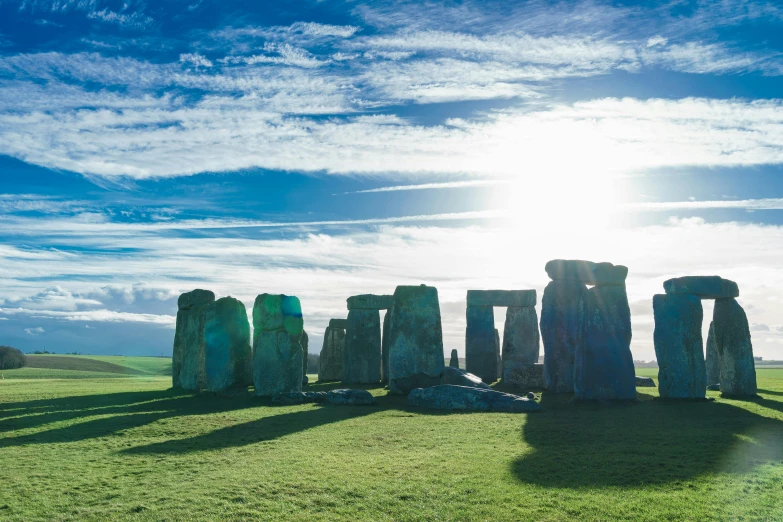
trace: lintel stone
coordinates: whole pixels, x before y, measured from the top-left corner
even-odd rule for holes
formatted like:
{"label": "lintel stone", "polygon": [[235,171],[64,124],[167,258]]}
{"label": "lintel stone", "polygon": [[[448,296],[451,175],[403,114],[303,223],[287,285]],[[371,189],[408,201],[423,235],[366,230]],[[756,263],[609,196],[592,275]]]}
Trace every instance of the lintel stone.
{"label": "lintel stone", "polygon": [[509,307],[535,307],[537,298],[536,290],[467,290],[467,306],[486,306]]}
{"label": "lintel stone", "polygon": [[710,299],[735,298],[739,296],[739,291],[738,286],[735,282],[716,276],[686,276],[684,277],[670,279],[664,282],[663,285],[666,294],[686,294],[693,295],[702,299]]}
{"label": "lintel stone", "polygon": [[393,295],[384,295],[364,294],[349,297],[347,300],[347,306],[348,310],[360,309],[373,310],[387,310],[391,308],[393,304]]}
{"label": "lintel stone", "polygon": [[339,328],[346,329],[348,324],[348,323],[347,319],[331,319],[329,323],[329,327],[332,328]]}
{"label": "lintel stone", "polygon": [[627,276],[628,268],[622,265],[613,265],[612,263],[604,262],[597,263],[589,261],[579,260],[567,260],[558,259],[547,262],[545,269],[549,277],[553,280],[569,280],[578,281],[588,285],[624,285]]}

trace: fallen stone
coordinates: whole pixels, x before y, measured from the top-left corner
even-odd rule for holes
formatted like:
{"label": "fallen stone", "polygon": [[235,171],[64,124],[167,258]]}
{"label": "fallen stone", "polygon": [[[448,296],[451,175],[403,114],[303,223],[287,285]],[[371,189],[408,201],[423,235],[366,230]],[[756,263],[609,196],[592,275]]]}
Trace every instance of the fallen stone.
{"label": "fallen stone", "polygon": [[542,299],[542,307],[540,323],[541,335],[544,348],[544,386],[547,390],[557,393],[573,393],[574,389],[573,377],[576,348],[581,341],[581,333],[579,319],[583,298],[587,290],[585,285],[577,281],[552,281],[546,286]]}
{"label": "fallen stone", "polygon": [[663,285],[666,294],[687,294],[696,296],[702,299],[709,299],[732,298],[740,296],[738,286],[735,282],[716,276],[687,276],[666,280]]}
{"label": "fallen stone", "polygon": [[334,328],[340,328],[344,330],[348,327],[348,323],[347,319],[330,319],[329,326],[329,327]]}
{"label": "fallen stone", "polygon": [[505,307],[534,307],[537,301],[536,290],[467,290],[467,306],[482,306]]}
{"label": "fallen stone", "polygon": [[339,389],[327,392],[326,402],[330,404],[343,405],[370,405],[375,404],[375,398],[367,390],[349,389]]}
{"label": "fallen stone", "polygon": [[503,384],[507,386],[526,388],[544,388],[544,365],[539,363],[533,364],[514,362],[504,362],[504,369]]}
{"label": "fallen stone", "polygon": [[449,366],[450,367],[444,367],[442,376],[438,384],[474,387],[486,389],[490,389],[490,386],[485,383],[477,376],[460,369]]}
{"label": "fallen stone", "polygon": [[485,382],[494,382],[498,379],[497,366],[497,358],[495,342],[494,312],[492,307],[466,307],[466,314],[467,323],[466,332],[466,370],[478,376]]}
{"label": "fallen stone", "polygon": [[319,358],[319,363],[318,378],[319,382],[341,381],[343,377],[344,349],[345,339],[345,330],[341,328],[329,326],[325,331],[322,348]]}
{"label": "fallen stone", "polygon": [[307,369],[308,371],[308,360],[309,338],[308,334],[303,330],[301,336],[299,340],[302,347],[303,353],[303,359],[302,380],[303,386],[308,384]]}
{"label": "fallen stone", "polygon": [[[538,363],[540,348],[538,317],[534,307],[507,307],[503,338],[502,357],[503,370],[502,375],[504,382],[511,382],[517,379],[510,374],[519,372],[519,368],[525,365],[533,365]],[[541,366],[541,386],[543,386],[543,366]]]}
{"label": "fallen stone", "polygon": [[391,393],[406,394],[415,388],[437,384],[443,372],[444,366],[442,330],[438,293],[435,287],[420,285],[418,286],[398,286],[394,293],[394,302],[391,310],[388,329],[389,341],[389,389]]}
{"label": "fallen stone", "polygon": [[309,403],[322,403],[326,401],[327,397],[327,392],[291,392],[289,393],[282,393],[272,396],[272,403],[283,405],[293,405]]}
{"label": "fallen stone", "polygon": [[189,391],[197,391],[206,387],[205,350],[204,330],[206,321],[205,311],[207,306],[214,301],[214,293],[203,290],[197,290],[181,295],[179,300],[185,307],[179,309],[177,313],[175,335],[172,357],[172,383],[173,387]]}
{"label": "fallen stone", "polygon": [[625,285],[611,285],[609,286],[596,286],[585,292],[580,320],[581,330],[583,334],[582,341],[577,345],[574,364],[574,394],[576,400],[630,400],[636,398],[635,371],[630,346],[632,336],[630,312]]}
{"label": "fallen stone", "polygon": [[636,387],[655,387],[655,383],[653,379],[649,377],[639,376],[635,376],[636,383]]}
{"label": "fallen stone", "polygon": [[269,331],[283,329],[290,335],[298,338],[303,332],[303,318],[301,306],[298,297],[279,294],[266,294],[257,295],[254,305],[253,314],[254,329]]}
{"label": "fallen stone", "polygon": [[347,384],[362,383],[366,384],[373,383],[379,383],[381,379],[381,336],[380,315],[378,310],[353,309],[348,312],[348,326],[345,339],[343,365],[343,377],[342,382]]}
{"label": "fallen stone", "polygon": [[720,363],[720,388],[723,396],[732,397],[753,397],[757,395],[757,386],[751,338],[747,317],[744,310],[734,298],[727,299],[717,299],[714,307],[713,318],[715,337]]}
{"label": "fallen stone", "polygon": [[627,267],[620,265],[614,265],[607,262],[595,263],[590,261],[578,260],[564,260],[559,259],[549,261],[544,268],[551,279],[556,281],[563,280],[577,281],[589,285],[624,285],[628,271]]}
{"label": "fallen stone", "polygon": [[706,390],[709,391],[720,391],[720,384],[718,383],[714,383],[716,384],[711,384],[706,387]]}
{"label": "fallen stone", "polygon": [[706,382],[709,384],[716,384],[720,382],[720,363],[717,345],[715,341],[714,323],[712,320],[709,327],[706,348]]}
{"label": "fallen stone", "polygon": [[205,313],[205,387],[208,391],[220,393],[232,388],[246,388],[252,383],[252,356],[250,342],[250,328],[246,309],[243,303],[232,297],[224,297],[206,306]]}
{"label": "fallen stone", "polygon": [[381,351],[382,368],[381,375],[381,384],[388,384],[389,376],[389,361],[390,339],[389,330],[391,311],[386,311],[382,324]]}
{"label": "fallen stone", "polygon": [[472,387],[449,385],[440,385],[435,387],[414,389],[408,396],[408,404],[412,406],[432,409],[452,411],[502,412],[509,413],[522,413],[540,411],[541,407],[537,402],[518,396],[491,390]]}
{"label": "fallen stone", "polygon": [[392,295],[381,295],[366,294],[362,295],[351,296],[347,300],[347,307],[349,311],[357,309],[370,310],[387,310],[392,307],[394,300]]}
{"label": "fallen stone", "polygon": [[458,368],[459,370],[459,360],[458,353],[456,349],[452,349],[450,359],[449,366],[454,368]]}
{"label": "fallen stone", "polygon": [[298,340],[283,330],[265,331],[257,329],[254,333],[253,369],[255,393],[260,396],[272,396],[283,393],[302,392],[302,364],[303,350]]}
{"label": "fallen stone", "polygon": [[661,398],[694,399],[701,399],[705,398],[706,374],[703,351],[702,332],[703,309],[700,299],[693,295],[658,294],[653,297],[654,325],[654,347],[659,368],[658,377],[659,394]]}

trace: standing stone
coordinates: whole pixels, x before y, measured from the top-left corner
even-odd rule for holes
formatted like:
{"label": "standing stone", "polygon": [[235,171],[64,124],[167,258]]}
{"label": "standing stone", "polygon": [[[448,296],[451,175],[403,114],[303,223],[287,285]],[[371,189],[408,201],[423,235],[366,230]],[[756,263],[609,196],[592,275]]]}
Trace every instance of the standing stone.
{"label": "standing stone", "polygon": [[471,373],[480,377],[486,383],[497,381],[497,358],[495,344],[494,312],[492,306],[467,306],[466,311],[467,325],[466,330],[466,344],[465,348],[466,358],[466,370]]}
{"label": "standing stone", "polygon": [[628,271],[627,267],[606,262],[597,263],[589,261],[579,260],[558,260],[550,260],[544,268],[551,279],[557,281],[561,280],[578,281],[585,284],[594,285],[624,285]]}
{"label": "standing stone", "polygon": [[254,332],[253,371],[255,394],[262,396],[271,396],[283,393],[301,392],[302,386],[303,351],[300,342],[303,331],[303,319],[299,299],[294,296],[262,294],[256,298],[253,313]]}
{"label": "standing stone", "polygon": [[690,399],[703,399],[706,395],[706,375],[701,328],[702,328],[703,311],[701,301],[698,297],[689,295],[676,295],[658,294],[653,297],[654,323],[654,345],[659,368],[658,383],[660,397],[665,398]]}
{"label": "standing stone", "polygon": [[393,393],[406,394],[415,388],[438,385],[443,374],[444,362],[441,317],[437,289],[431,286],[421,285],[419,286],[398,286],[394,293],[394,301],[389,322],[389,390]]}
{"label": "standing stone", "polygon": [[574,363],[574,388],[575,398],[579,400],[627,400],[636,398],[635,379],[635,372],[630,346],[632,336],[630,310],[624,284],[623,285],[596,286],[585,292],[580,317],[582,340],[577,346]]}
{"label": "standing stone", "polygon": [[722,395],[730,397],[752,397],[757,395],[757,386],[750,330],[745,312],[734,298],[716,299],[713,318],[715,337],[720,365],[720,388]]}
{"label": "standing stone", "polygon": [[381,348],[382,354],[382,364],[381,381],[384,385],[388,383],[389,375],[389,325],[391,313],[388,309],[384,316],[382,328],[382,344]]}
{"label": "standing stone", "polygon": [[584,295],[587,291],[586,285],[578,281],[562,280],[564,281],[552,281],[546,286],[542,299],[542,307],[540,324],[544,350],[544,385],[547,390],[557,393],[574,393],[574,363],[576,350],[581,338],[579,317]]}
{"label": "standing stone", "polygon": [[172,358],[172,383],[174,387],[190,391],[196,391],[206,386],[205,362],[205,348],[204,331],[206,319],[205,312],[206,306],[215,301],[215,294],[210,291],[198,289],[181,295],[178,300],[178,308],[175,335]]}
{"label": "standing stone", "polygon": [[456,349],[452,349],[451,353],[449,366],[455,368],[459,369],[459,360],[458,353]]}
{"label": "standing stone", "polygon": [[[528,307],[508,307],[504,326],[502,360],[503,368],[502,376],[504,383],[509,384],[512,380],[512,374],[518,375],[521,367],[537,364],[539,356],[540,348],[538,318],[534,306]],[[524,383],[518,383],[524,386]]]}
{"label": "standing stone", "polygon": [[499,332],[497,328],[494,329],[495,341],[495,348],[496,370],[496,378],[501,378],[503,370],[502,367],[501,344]]}
{"label": "standing stone", "polygon": [[720,383],[720,362],[718,354],[718,350],[715,338],[714,322],[712,320],[710,323],[708,334],[706,350],[706,376],[708,385]]}
{"label": "standing stone", "polygon": [[330,321],[330,326],[326,328],[321,352],[319,358],[319,364],[318,379],[320,382],[341,381],[343,377],[343,365],[345,338],[345,329],[338,326],[333,326]]}
{"label": "standing stone", "polygon": [[360,383],[379,383],[381,379],[381,336],[380,315],[378,310],[354,309],[348,311],[348,326],[346,330],[346,335],[344,351],[343,377],[342,382],[347,384]]}
{"label": "standing stone", "polygon": [[206,317],[204,334],[205,344],[205,358],[206,390],[213,392],[221,392],[234,388],[246,388],[252,381],[252,360],[250,342],[250,330],[246,308],[243,303],[232,297],[224,297],[208,305],[205,312]]}
{"label": "standing stone", "polygon": [[300,344],[303,350],[303,359],[302,382],[303,386],[308,385],[307,369],[308,371],[308,358],[309,338],[307,332],[303,330],[300,339]]}

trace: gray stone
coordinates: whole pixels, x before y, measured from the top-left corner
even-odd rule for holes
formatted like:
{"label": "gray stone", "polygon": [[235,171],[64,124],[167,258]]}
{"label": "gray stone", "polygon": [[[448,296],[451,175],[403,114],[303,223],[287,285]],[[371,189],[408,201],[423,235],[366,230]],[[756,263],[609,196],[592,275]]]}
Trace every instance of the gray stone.
{"label": "gray stone", "polygon": [[706,387],[707,391],[720,391],[720,384],[718,383],[714,383],[716,384],[711,384]]}
{"label": "gray stone", "polygon": [[[516,380],[510,373],[518,372],[521,365],[533,365],[538,363],[540,349],[538,317],[534,307],[508,307],[504,326],[502,355],[503,373],[502,377],[504,382],[511,382]],[[543,372],[543,365],[540,370]],[[543,386],[543,381],[539,386]]]}
{"label": "gray stone", "polygon": [[579,317],[584,295],[587,290],[585,285],[577,281],[552,281],[546,286],[542,299],[542,307],[540,325],[544,351],[544,386],[547,390],[557,393],[573,393],[574,389],[573,377],[576,348],[581,340]]}
{"label": "gray stone", "polygon": [[528,392],[527,397],[530,400],[536,400],[537,398],[537,396],[532,392]]}
{"label": "gray stone", "polygon": [[466,332],[466,344],[465,348],[466,358],[466,370],[478,376],[485,382],[493,382],[498,379],[497,368],[497,359],[495,341],[494,313],[492,307],[466,307],[466,314],[467,323]]}
{"label": "gray stone", "polygon": [[497,380],[502,377],[503,369],[503,363],[501,353],[501,342],[499,332],[496,327],[494,330],[495,339],[494,343],[495,349],[496,371]]}
{"label": "gray stone", "polygon": [[282,393],[272,396],[271,402],[275,404],[284,405],[294,405],[310,403],[321,403],[326,402],[327,396],[327,392],[291,392],[287,393]]}
{"label": "gray stone", "polygon": [[338,389],[327,392],[326,402],[330,404],[343,405],[370,405],[375,404],[375,398],[367,390],[349,389]]}
{"label": "gray stone", "polygon": [[620,265],[614,265],[607,262],[595,263],[590,261],[578,260],[564,260],[559,259],[550,261],[546,264],[545,269],[550,278],[555,281],[562,280],[578,281],[588,285],[624,285],[628,271],[627,267]]}
{"label": "gray stone", "polygon": [[299,300],[296,296],[290,296],[279,294],[265,294],[257,295],[254,305],[253,314],[254,329],[268,331],[283,329],[290,335],[298,338],[303,333],[303,318],[301,306]]}
{"label": "gray stone", "polygon": [[318,378],[319,382],[341,381],[343,377],[344,351],[345,339],[345,330],[342,328],[329,326],[325,331],[322,348],[319,358],[319,363]]}
{"label": "gray stone", "polygon": [[340,328],[344,330],[348,327],[348,323],[347,319],[330,319],[329,326],[329,327],[336,328]]}
{"label": "gray stone", "polygon": [[[180,296],[180,301],[187,307],[178,309],[177,316],[172,358],[172,385],[176,388],[181,388],[188,391],[197,391],[206,387],[205,358],[205,346],[204,331],[206,320],[205,310],[208,305],[214,301],[214,293],[202,290],[197,290]],[[212,301],[201,302],[208,299],[211,294]]]}
{"label": "gray stone", "polygon": [[414,388],[436,384],[443,373],[444,361],[441,319],[437,288],[420,284],[419,286],[398,286],[394,293],[394,301],[389,322],[389,389],[391,393],[407,393]]}
{"label": "gray stone", "polygon": [[504,363],[504,368],[503,385],[524,388],[544,388],[544,365],[538,363],[532,364],[516,362]]}
{"label": "gray stone", "polygon": [[347,300],[347,307],[349,311],[357,309],[372,310],[387,310],[391,308],[393,304],[393,295],[381,295],[366,294],[362,295],[351,296]]}
{"label": "gray stone", "polygon": [[594,286],[585,293],[580,317],[581,341],[577,346],[574,364],[574,392],[576,400],[629,400],[636,398],[635,379],[635,371],[630,346],[632,336],[630,311],[625,286],[621,285]]}
{"label": "gray stone", "polygon": [[536,290],[467,290],[467,306],[519,307],[534,307],[537,301]]}
{"label": "gray stone", "polygon": [[387,311],[384,316],[382,326],[381,355],[382,363],[381,380],[382,384],[387,384],[389,379],[389,357],[390,341],[389,328],[391,315],[391,311]]}
{"label": "gray stone", "polygon": [[232,388],[246,388],[252,383],[252,359],[250,343],[250,328],[246,309],[243,303],[232,297],[224,297],[206,306],[204,338],[205,342],[205,387],[210,392],[223,392]]}
{"label": "gray stone", "polygon": [[655,383],[653,379],[649,377],[639,376],[635,376],[636,383],[636,387],[655,387]]}
{"label": "gray stone", "polygon": [[181,294],[178,299],[178,310],[189,310],[195,306],[211,303],[215,301],[215,295],[212,291],[200,289],[197,289],[190,292]]}
{"label": "gray stone", "polygon": [[342,382],[347,384],[360,383],[379,383],[381,379],[381,336],[380,315],[378,310],[353,309],[349,311],[344,350],[343,377]]}
{"label": "gray stone", "polygon": [[308,334],[303,330],[301,336],[299,340],[302,347],[303,353],[303,367],[302,372],[303,386],[308,384],[307,369],[308,371],[308,360],[309,338]]}
{"label": "gray stone", "polygon": [[750,330],[745,312],[736,300],[732,298],[716,300],[713,315],[715,337],[720,363],[720,388],[723,396],[732,397],[753,397],[757,395],[757,386]]}
{"label": "gray stone", "polygon": [[459,360],[458,353],[456,349],[452,349],[450,359],[449,366],[455,368],[459,369]]}
{"label": "gray stone", "polygon": [[663,285],[666,294],[687,294],[696,296],[702,299],[714,299],[739,297],[739,292],[738,285],[732,281],[724,279],[718,276],[687,276],[666,280]]}
{"label": "gray stone", "polygon": [[302,363],[303,351],[298,339],[289,335],[286,331],[281,329],[272,331],[256,330],[254,334],[254,342],[253,363],[255,394],[261,396],[272,396],[283,393],[302,392]]}
{"label": "gray stone", "polygon": [[479,377],[460,369],[449,366],[444,368],[441,380],[438,384],[443,384],[474,387],[488,389],[490,389],[490,386],[483,382]]}
{"label": "gray stone", "polygon": [[700,399],[705,397],[706,375],[701,328],[702,329],[703,312],[700,298],[691,295],[657,294],[653,298],[654,324],[654,347],[659,368],[658,377],[659,394],[661,398]]}
{"label": "gray stone", "polygon": [[712,320],[709,327],[706,348],[706,379],[708,384],[716,384],[720,383],[720,363],[717,345],[715,341],[714,323]]}
{"label": "gray stone", "polygon": [[408,404],[412,406],[439,410],[520,413],[540,411],[541,407],[537,402],[518,396],[487,389],[450,385],[440,385],[435,387],[414,389],[408,396]]}

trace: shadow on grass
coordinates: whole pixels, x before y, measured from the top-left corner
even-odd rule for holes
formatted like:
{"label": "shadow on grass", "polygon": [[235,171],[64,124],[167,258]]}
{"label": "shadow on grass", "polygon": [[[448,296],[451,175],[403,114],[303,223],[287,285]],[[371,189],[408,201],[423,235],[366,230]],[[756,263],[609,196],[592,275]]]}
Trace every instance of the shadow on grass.
{"label": "shadow on grass", "polygon": [[[611,406],[596,404],[574,404],[569,395],[546,394],[542,396],[543,414],[529,415],[523,429],[523,439],[535,449],[512,464],[512,471],[520,481],[548,487],[589,488],[609,486],[624,487],[676,482],[714,471],[744,472],[764,463],[778,460],[783,453],[783,422],[753,413],[737,406],[717,401],[680,402],[651,400],[652,396],[639,394],[639,402]],[[757,398],[752,402],[783,412],[783,403]],[[730,455],[743,455],[740,459],[731,459]],[[754,433],[764,434],[759,438],[753,438]]]}

